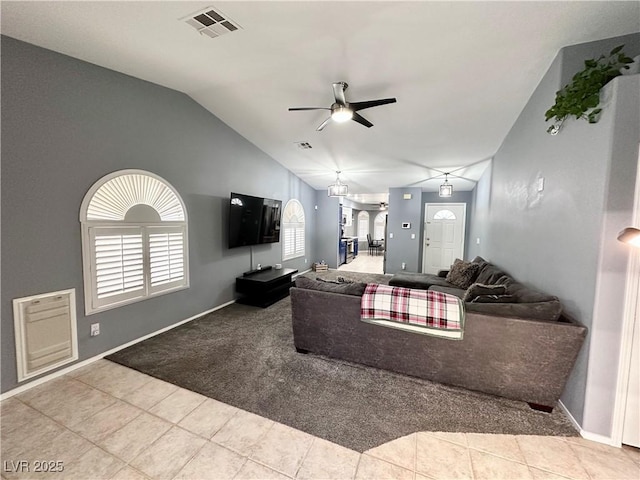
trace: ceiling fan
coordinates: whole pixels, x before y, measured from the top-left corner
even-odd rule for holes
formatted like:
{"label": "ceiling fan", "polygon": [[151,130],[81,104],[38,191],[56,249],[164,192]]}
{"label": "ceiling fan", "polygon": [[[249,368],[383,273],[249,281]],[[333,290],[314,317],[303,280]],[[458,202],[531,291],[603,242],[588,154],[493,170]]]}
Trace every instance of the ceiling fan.
{"label": "ceiling fan", "polygon": [[368,128],[374,125],[356,112],[360,110],[396,102],[396,98],[390,98],[357,102],[347,102],[345,96],[345,92],[348,87],[347,82],[337,82],[332,84],[335,100],[331,107],[299,107],[289,108],[289,111],[316,110],[331,110],[331,116],[318,126],[317,131],[322,131],[327,124],[331,121],[341,123],[352,120]]}

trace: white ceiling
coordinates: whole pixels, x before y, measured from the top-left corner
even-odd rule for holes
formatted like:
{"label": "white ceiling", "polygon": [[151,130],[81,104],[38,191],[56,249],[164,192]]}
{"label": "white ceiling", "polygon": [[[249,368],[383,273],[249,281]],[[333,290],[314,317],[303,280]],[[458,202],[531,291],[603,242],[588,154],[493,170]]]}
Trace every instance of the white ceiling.
{"label": "white ceiling", "polygon": [[[389,187],[420,186],[426,191],[436,191],[446,171],[470,180],[449,177],[457,190],[471,190],[561,47],[640,31],[640,2],[584,1],[557,2],[416,2],[300,2],[296,1],[212,2],[176,1],[148,2],[87,1],[1,2],[3,34],[174,89],[181,90],[316,189],[334,182],[337,169],[352,193],[371,194],[386,192]],[[326,111],[288,112],[288,106],[329,106],[333,101],[332,82],[347,81],[347,101],[397,97],[397,103],[360,111],[375,126],[368,129],[356,123],[330,124],[321,132],[314,130],[328,116]],[[243,28],[215,39],[201,35],[180,19],[212,5]],[[314,148],[302,151],[295,144],[303,140]]]}

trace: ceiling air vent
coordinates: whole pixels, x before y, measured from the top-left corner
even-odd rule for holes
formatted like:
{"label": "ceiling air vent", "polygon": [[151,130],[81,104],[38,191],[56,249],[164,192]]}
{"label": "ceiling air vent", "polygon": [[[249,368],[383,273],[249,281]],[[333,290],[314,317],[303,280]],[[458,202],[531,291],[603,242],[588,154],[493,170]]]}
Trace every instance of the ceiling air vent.
{"label": "ceiling air vent", "polygon": [[311,149],[313,147],[307,142],[296,142],[296,144],[298,147],[298,148],[303,150],[307,149]]}
{"label": "ceiling air vent", "polygon": [[202,35],[206,35],[213,38],[235,31],[241,28],[238,24],[230,19],[218,10],[209,7],[181,19],[194,28]]}

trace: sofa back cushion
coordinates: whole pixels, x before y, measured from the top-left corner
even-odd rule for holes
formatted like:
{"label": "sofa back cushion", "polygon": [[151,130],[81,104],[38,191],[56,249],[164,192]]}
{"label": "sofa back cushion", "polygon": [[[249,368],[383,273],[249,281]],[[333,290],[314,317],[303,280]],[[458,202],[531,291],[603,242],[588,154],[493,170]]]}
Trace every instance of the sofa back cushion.
{"label": "sofa back cushion", "polygon": [[337,283],[314,280],[310,278],[302,276],[298,276],[295,281],[295,286],[299,288],[322,291],[332,293],[337,293],[356,296],[362,296],[367,285],[366,283],[357,282],[347,283]]}
{"label": "sofa back cushion", "polygon": [[488,285],[504,284],[512,278],[503,271],[494,265],[490,263],[480,263],[480,270],[475,280],[476,284],[477,283]]}
{"label": "sofa back cushion", "polygon": [[463,297],[463,301],[467,302],[474,301],[477,297],[489,295],[493,296],[506,294],[507,286],[501,284],[491,285],[487,285],[479,283],[473,283],[466,291]]}

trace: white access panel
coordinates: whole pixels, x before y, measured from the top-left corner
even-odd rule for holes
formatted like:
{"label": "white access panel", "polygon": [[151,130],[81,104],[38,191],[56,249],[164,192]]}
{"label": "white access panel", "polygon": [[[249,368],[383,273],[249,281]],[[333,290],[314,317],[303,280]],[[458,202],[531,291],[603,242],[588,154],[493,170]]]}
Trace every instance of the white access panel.
{"label": "white access panel", "polygon": [[75,289],[66,290],[17,299],[13,300],[14,319],[17,360],[18,382],[43,373],[78,359],[77,336],[75,304]]}

